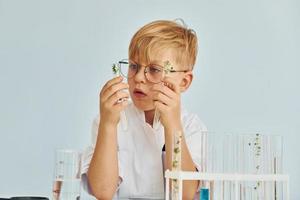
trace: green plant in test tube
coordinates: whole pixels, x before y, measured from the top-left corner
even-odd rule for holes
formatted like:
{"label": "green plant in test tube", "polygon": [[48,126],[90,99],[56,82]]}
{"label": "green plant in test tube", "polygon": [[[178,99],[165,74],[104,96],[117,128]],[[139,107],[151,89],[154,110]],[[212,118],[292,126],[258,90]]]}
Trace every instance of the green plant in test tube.
{"label": "green plant in test tube", "polygon": [[[172,151],[172,171],[181,171],[181,152],[182,136],[182,132],[180,131],[175,131],[173,136]],[[179,188],[179,183],[178,179],[172,179],[172,200],[178,200],[180,199]]]}

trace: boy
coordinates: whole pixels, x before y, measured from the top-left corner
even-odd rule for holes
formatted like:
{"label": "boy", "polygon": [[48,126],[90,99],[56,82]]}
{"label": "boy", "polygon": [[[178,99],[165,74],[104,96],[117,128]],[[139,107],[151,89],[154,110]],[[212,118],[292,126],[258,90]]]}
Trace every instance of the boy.
{"label": "boy", "polygon": [[[122,72],[128,83],[122,83],[123,77],[119,76],[108,81],[103,87],[100,93],[100,117],[93,122],[93,143],[86,152],[84,158],[83,173],[89,192],[98,199],[111,199],[115,197],[122,199],[136,198],[155,199],[164,199],[164,182],[163,171],[171,168],[173,134],[177,131],[183,132],[182,147],[182,171],[195,171],[200,170],[201,149],[200,144],[202,130],[206,131],[205,127],[196,115],[189,114],[181,108],[181,93],[188,89],[193,79],[193,67],[196,61],[197,49],[197,38],[195,32],[173,21],[159,20],[150,23],[141,28],[132,38],[129,48],[129,60],[120,62]],[[199,185],[199,181],[186,181],[183,185],[183,199],[193,199]],[[120,117],[120,112],[125,112],[126,122],[121,122],[124,118]],[[165,157],[163,163],[161,159],[162,149],[165,149]],[[155,120],[155,113],[159,113],[159,120]],[[125,130],[120,124],[127,123]],[[132,103],[126,101],[131,95]],[[166,65],[171,68],[165,72]],[[123,91],[128,88],[129,94]]]}

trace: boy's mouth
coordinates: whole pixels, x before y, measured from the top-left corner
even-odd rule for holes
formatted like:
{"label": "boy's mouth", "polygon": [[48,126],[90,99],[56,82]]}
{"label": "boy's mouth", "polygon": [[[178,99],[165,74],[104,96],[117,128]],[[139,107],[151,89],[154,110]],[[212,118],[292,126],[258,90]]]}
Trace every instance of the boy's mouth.
{"label": "boy's mouth", "polygon": [[133,93],[135,97],[140,98],[146,97],[148,95],[141,90],[139,89],[134,89]]}

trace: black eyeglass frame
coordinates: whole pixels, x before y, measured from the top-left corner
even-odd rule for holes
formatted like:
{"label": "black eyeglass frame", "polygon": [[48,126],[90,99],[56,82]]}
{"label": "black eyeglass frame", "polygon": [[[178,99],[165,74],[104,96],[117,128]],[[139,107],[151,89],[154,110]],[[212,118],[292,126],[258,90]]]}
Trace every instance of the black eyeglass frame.
{"label": "black eyeglass frame", "polygon": [[[128,79],[129,79],[135,76],[139,71],[142,66],[141,65],[134,62],[131,62],[137,65],[137,70],[135,74],[131,77],[127,77],[122,71],[120,66],[122,65],[120,64],[128,64],[128,65],[130,64],[130,60],[126,59],[124,59],[118,62],[119,66],[120,72],[122,75],[124,77]],[[162,65],[156,64],[154,65],[162,69],[166,74],[170,73],[174,73],[183,72],[185,73],[189,71],[190,70],[175,70],[171,68],[173,67],[169,68],[167,68],[160,66]],[[159,83],[160,82],[155,82],[151,81],[148,79],[146,74],[148,73],[148,70],[151,65],[152,65],[154,64],[150,64],[146,66],[145,67],[144,74],[148,81],[155,83]]]}

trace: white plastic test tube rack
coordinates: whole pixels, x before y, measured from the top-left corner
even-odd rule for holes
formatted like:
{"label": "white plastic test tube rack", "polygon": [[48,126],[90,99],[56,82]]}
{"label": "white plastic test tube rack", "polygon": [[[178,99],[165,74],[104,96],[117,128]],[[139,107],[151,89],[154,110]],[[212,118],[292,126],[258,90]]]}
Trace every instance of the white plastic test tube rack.
{"label": "white plastic test tube rack", "polygon": [[165,175],[166,180],[165,191],[165,199],[168,200],[170,199],[170,190],[169,185],[170,179],[177,179],[179,182],[179,188],[180,200],[182,199],[182,184],[183,180],[191,180],[214,181],[230,181],[235,183],[235,199],[233,200],[239,200],[238,186],[240,182],[249,181],[261,181],[265,182],[272,181],[281,182],[285,183],[285,195],[284,200],[289,200],[290,198],[289,187],[289,175],[279,174],[236,174],[214,173],[210,173],[192,172],[178,171],[174,171],[166,170]]}

